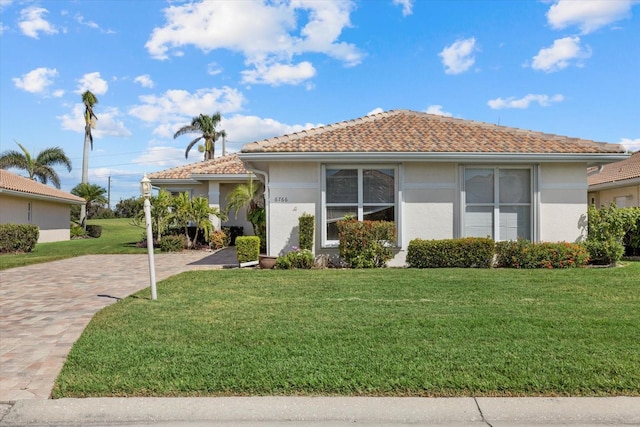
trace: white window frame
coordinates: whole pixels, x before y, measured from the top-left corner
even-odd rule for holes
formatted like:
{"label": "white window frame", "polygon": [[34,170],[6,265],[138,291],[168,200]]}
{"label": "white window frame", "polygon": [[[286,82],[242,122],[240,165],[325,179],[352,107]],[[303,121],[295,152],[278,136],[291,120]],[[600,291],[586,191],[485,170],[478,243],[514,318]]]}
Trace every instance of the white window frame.
{"label": "white window frame", "polygon": [[[471,165],[465,165],[460,167],[460,219],[459,236],[466,237],[465,232],[466,210],[465,171],[476,169],[493,169],[494,182],[493,221],[493,237],[494,241],[506,240],[500,237],[500,206],[529,206],[529,241],[538,241],[538,210],[537,205],[539,200],[538,193],[538,167],[534,165],[513,165],[509,164],[491,165],[473,164]],[[500,203],[499,185],[499,177],[500,170],[514,170],[512,169],[529,170],[530,182],[530,198],[529,203]],[[490,205],[487,203],[480,203],[476,206],[485,206]]]}
{"label": "white window frame", "polygon": [[364,203],[363,178],[363,170],[380,169],[390,169],[394,171],[394,221],[396,228],[398,244],[400,240],[400,232],[401,228],[399,223],[400,199],[401,195],[399,191],[399,169],[398,165],[382,164],[323,164],[321,168],[321,180],[322,184],[321,199],[321,248],[335,248],[339,246],[339,240],[327,240],[327,207],[333,205],[345,206],[345,203],[327,204],[326,199],[327,184],[326,177],[326,173],[327,169],[353,169],[358,171],[358,199],[357,206],[354,207],[357,213],[357,217],[360,221],[364,216],[364,206],[389,206],[392,204],[386,203],[375,204],[373,203]]}

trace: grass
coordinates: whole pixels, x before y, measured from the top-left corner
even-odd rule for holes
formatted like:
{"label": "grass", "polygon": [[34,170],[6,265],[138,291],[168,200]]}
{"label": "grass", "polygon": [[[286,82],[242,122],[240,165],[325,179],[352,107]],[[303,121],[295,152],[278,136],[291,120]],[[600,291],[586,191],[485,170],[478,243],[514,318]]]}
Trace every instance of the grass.
{"label": "grass", "polygon": [[91,220],[87,223],[103,226],[101,238],[72,240],[59,242],[39,243],[32,252],[23,254],[0,254],[0,270],[10,268],[90,254],[117,254],[146,253],[146,248],[137,248],[136,243],[140,241],[145,229],[131,225],[131,219],[108,219],[104,220]]}
{"label": "grass", "polygon": [[464,396],[589,396],[640,395],[640,262],[629,262],[624,267],[611,269],[534,270],[507,270],[409,269],[296,271],[232,270],[187,272],[158,283],[159,300],[151,302],[148,289],[99,311],[74,346],[54,387],[53,397],[126,396],[311,395]]}

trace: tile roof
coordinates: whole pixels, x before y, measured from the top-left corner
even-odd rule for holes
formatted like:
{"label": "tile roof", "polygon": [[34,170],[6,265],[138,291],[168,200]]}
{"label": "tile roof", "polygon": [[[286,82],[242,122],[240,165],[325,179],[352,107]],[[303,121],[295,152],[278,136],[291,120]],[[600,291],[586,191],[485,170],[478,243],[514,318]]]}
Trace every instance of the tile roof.
{"label": "tile roof", "polygon": [[0,168],[0,194],[7,191],[15,193],[22,193],[48,199],[55,199],[64,202],[69,202],[73,204],[85,204],[85,199],[66,192],[30,179],[20,176]]}
{"label": "tile roof", "polygon": [[255,142],[243,146],[242,153],[283,153],[304,152],[308,153],[349,152],[371,153],[375,152],[400,153],[425,152],[440,153],[532,153],[536,154],[559,153],[573,154],[608,153],[625,153],[622,146],[507,127],[406,110],[390,111]]}
{"label": "tile roof", "polygon": [[237,154],[230,154],[230,155],[219,157],[212,159],[186,165],[176,167],[148,174],[149,180],[176,179],[192,179],[192,175],[234,175],[249,174],[243,163],[239,158]]}
{"label": "tile roof", "polygon": [[604,165],[601,171],[588,176],[588,184],[593,185],[616,182],[626,180],[637,178],[640,178],[640,150],[634,153],[627,159],[617,162]]}

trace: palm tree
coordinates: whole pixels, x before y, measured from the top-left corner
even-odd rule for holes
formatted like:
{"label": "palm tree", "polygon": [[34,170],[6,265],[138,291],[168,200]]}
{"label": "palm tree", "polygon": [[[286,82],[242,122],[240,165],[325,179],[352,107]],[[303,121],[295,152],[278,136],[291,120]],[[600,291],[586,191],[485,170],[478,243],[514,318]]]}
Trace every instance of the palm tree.
{"label": "palm tree", "polygon": [[[210,207],[207,199],[201,196],[190,199],[188,192],[182,192],[174,200],[175,215],[174,217],[179,226],[183,227],[187,241],[187,247],[190,248],[196,244],[198,233],[201,228],[204,232],[206,237],[213,227],[210,215],[217,216],[222,219],[226,219],[226,215],[222,213],[216,208]],[[196,229],[193,241],[189,238],[189,226],[195,225]]]}
{"label": "palm tree", "polygon": [[85,121],[85,132],[84,143],[83,158],[82,183],[88,183],[88,158],[89,146],[93,151],[93,143],[92,128],[95,128],[95,121],[97,118],[93,111],[93,106],[98,103],[98,100],[94,94],[87,90],[82,95],[82,101],[85,107],[84,117]]}
{"label": "palm tree", "polygon": [[[80,183],[71,190],[71,193],[82,198],[86,201],[86,212],[91,212],[92,205],[103,205],[107,203],[107,199],[105,196],[107,190],[99,185],[86,183]],[[86,214],[84,219],[80,216],[81,225],[86,229]]]}
{"label": "palm tree", "polygon": [[17,168],[27,172],[30,179],[37,180],[46,185],[50,181],[56,188],[60,189],[60,180],[58,174],[53,168],[54,165],[64,165],[70,173],[72,168],[71,163],[64,152],[60,147],[55,147],[47,148],[39,153],[34,159],[27,149],[16,141],[23,153],[13,150],[5,151],[0,156],[0,169]]}
{"label": "palm tree", "polygon": [[227,213],[233,210],[236,218],[239,210],[245,207],[247,208],[246,216],[248,221],[252,224],[255,235],[261,238],[261,250],[266,250],[266,213],[264,205],[264,184],[260,181],[256,181],[251,178],[247,183],[238,185],[228,194],[226,199],[227,203]]}
{"label": "palm tree", "polygon": [[[93,138],[91,129],[95,127],[95,122],[97,118],[93,111],[93,106],[98,103],[97,97],[91,92],[88,90],[81,94],[83,104],[85,107],[84,117],[85,121],[85,126],[84,145],[83,156],[82,175],[81,182],[88,185],[88,168],[89,146],[93,149]],[[86,224],[86,212],[89,206],[81,206],[80,221],[83,226]]]}
{"label": "palm tree", "polygon": [[189,133],[198,133],[202,134],[189,143],[185,151],[185,158],[188,158],[189,150],[199,141],[204,139],[204,160],[213,159],[215,152],[215,143],[221,136],[223,139],[227,136],[225,130],[217,131],[215,130],[221,120],[221,116],[219,112],[217,112],[211,116],[203,114],[193,118],[190,125],[182,126],[174,135],[174,140],[179,136]]}

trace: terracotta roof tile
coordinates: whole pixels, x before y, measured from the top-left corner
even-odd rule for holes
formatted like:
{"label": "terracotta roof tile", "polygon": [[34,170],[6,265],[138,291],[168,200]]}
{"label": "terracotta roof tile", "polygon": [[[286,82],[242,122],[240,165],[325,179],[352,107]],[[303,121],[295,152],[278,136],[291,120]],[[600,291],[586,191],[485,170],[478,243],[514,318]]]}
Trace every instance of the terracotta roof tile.
{"label": "terracotta roof tile", "polygon": [[242,153],[285,152],[385,152],[405,153],[416,152],[467,153],[625,153],[622,146],[519,129],[405,110],[393,110],[377,114],[247,144],[242,149]]}
{"label": "terracotta roof tile", "polygon": [[43,196],[47,198],[58,199],[76,204],[81,203],[85,203],[85,200],[77,196],[30,179],[23,177],[2,169],[0,169],[0,191],[5,190],[39,196]]}
{"label": "terracotta roof tile", "polygon": [[599,173],[588,176],[588,185],[594,185],[620,181],[637,178],[640,178],[640,150],[634,153],[627,159],[617,162],[605,165]]}
{"label": "terracotta roof tile", "polygon": [[191,179],[193,175],[225,175],[248,174],[249,172],[245,169],[244,165],[236,153],[220,157],[213,159],[172,168],[148,174],[149,179],[153,180],[170,179]]}

